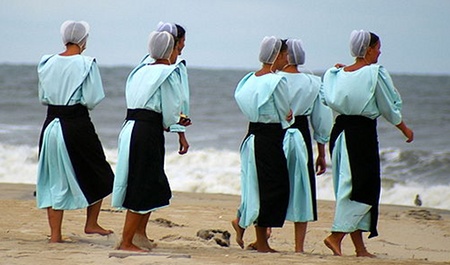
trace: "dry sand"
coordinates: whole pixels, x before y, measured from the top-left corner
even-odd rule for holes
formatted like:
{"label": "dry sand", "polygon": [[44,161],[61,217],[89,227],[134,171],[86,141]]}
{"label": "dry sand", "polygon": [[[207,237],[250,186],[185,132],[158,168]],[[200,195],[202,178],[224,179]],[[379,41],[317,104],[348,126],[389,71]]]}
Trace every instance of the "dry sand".
{"label": "dry sand", "polygon": [[[175,192],[170,207],[158,211],[152,214],[147,233],[159,246],[148,254],[140,255],[113,249],[121,233],[125,212],[117,212],[110,208],[110,198],[105,199],[100,216],[100,224],[116,233],[112,236],[86,235],[83,231],[86,210],[65,211],[63,223],[63,237],[69,242],[58,244],[47,244],[49,230],[47,220],[46,211],[37,209],[33,195],[34,185],[0,184],[0,264],[43,264],[48,265],[95,264],[251,264],[384,264],[450,264],[450,211],[422,208],[387,205],[382,205],[380,210],[379,227],[380,236],[366,240],[367,249],[378,256],[374,258],[355,258],[350,238],[346,237],[343,243],[343,257],[336,257],[321,243],[329,233],[333,215],[333,201],[319,201],[319,221],[309,224],[306,239],[305,254],[297,254],[293,252],[293,224],[287,221],[283,228],[274,229],[270,241],[271,246],[281,252],[263,254],[252,251],[240,249],[235,242],[234,232],[230,224],[235,215],[240,198],[236,196],[219,194],[202,194]],[[203,229],[228,230],[231,234],[231,247],[221,247],[213,240],[208,241],[197,237],[197,231]],[[247,230],[244,239],[248,243],[254,239],[254,228]]]}

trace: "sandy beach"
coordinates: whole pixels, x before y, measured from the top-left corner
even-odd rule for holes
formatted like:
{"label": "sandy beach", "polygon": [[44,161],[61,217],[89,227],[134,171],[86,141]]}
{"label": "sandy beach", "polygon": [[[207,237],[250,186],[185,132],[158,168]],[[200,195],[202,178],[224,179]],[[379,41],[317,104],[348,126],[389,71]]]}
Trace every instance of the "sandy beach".
{"label": "sandy beach", "polygon": [[[234,218],[240,198],[232,195],[189,193],[175,192],[170,207],[158,211],[152,214],[147,233],[159,245],[147,254],[137,254],[113,249],[120,236],[125,213],[111,209],[109,196],[104,202],[100,216],[100,224],[106,228],[114,230],[115,234],[111,236],[88,235],[83,232],[85,217],[85,210],[65,211],[63,225],[63,236],[67,243],[55,244],[48,244],[47,239],[49,232],[46,211],[37,209],[33,195],[34,185],[8,184],[0,183],[0,228],[0,264],[56,264],[209,264],[329,264],[450,264],[450,211],[424,208],[389,205],[382,205],[380,209],[379,228],[380,236],[366,240],[367,249],[378,256],[373,259],[355,257],[350,238],[344,239],[343,248],[344,257],[336,257],[323,245],[322,240],[328,235],[332,220],[334,208],[334,201],[319,201],[319,221],[309,224],[306,239],[305,254],[294,254],[293,231],[293,224],[287,221],[283,228],[274,229],[269,242],[279,253],[263,254],[248,250],[242,250],[235,242],[235,233],[229,222]],[[223,244],[226,240],[204,239],[197,236],[197,231],[206,229],[214,232],[215,237],[220,237],[228,231],[231,235],[229,247],[220,246],[217,241]],[[254,228],[247,230],[244,239],[249,244],[254,238]]]}

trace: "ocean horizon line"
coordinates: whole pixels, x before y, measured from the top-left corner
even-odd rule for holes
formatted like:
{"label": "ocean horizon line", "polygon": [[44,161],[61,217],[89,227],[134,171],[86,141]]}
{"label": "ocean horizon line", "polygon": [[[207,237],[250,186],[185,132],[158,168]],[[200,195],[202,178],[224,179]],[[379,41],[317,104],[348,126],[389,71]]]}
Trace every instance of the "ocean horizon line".
{"label": "ocean horizon line", "polygon": [[[221,71],[221,70],[234,71],[244,71],[249,72],[257,70],[257,67],[254,68],[248,67],[220,66],[216,65],[188,65],[188,69],[191,70]],[[390,71],[388,67],[382,64],[379,64],[387,68],[390,74],[396,76],[419,76],[446,77],[450,77],[450,72],[425,72],[421,71],[415,72]],[[134,68],[137,64],[119,63],[103,63],[99,62],[98,64],[99,68]],[[36,60],[36,63],[26,62],[0,62],[0,66],[19,66],[36,67],[38,63]],[[304,67],[305,72],[311,72],[316,75],[321,75],[328,69],[309,69],[306,67]]]}

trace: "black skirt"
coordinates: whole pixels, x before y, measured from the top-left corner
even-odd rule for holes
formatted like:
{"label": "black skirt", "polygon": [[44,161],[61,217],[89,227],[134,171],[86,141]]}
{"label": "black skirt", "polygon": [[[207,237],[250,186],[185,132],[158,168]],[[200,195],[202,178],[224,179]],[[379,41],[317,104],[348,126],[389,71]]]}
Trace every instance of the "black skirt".
{"label": "black skirt", "polygon": [[129,165],[128,182],[125,199],[123,205],[126,208],[137,211],[145,211],[169,205],[169,201],[172,195],[168,180],[164,170],[164,158],[165,154],[164,141],[165,143],[162,121],[162,114],[153,111],[142,109],[129,109],[127,113],[127,120],[134,120],[135,122],[131,136],[129,160]]}
{"label": "black skirt", "polygon": [[309,176],[310,185],[312,201],[314,220],[317,220],[317,209],[316,188],[315,175],[313,155],[312,142],[311,136],[309,128],[309,124],[307,116],[302,115],[298,116],[295,116],[295,123],[289,127],[298,129],[301,133],[303,137],[305,144],[307,148],[308,156],[308,160],[307,164]]}
{"label": "black skirt", "polygon": [[372,206],[371,211],[370,237],[377,236],[378,209],[381,187],[379,150],[377,133],[376,128],[377,125],[376,120],[361,116],[357,116],[339,115],[336,120],[331,133],[330,144],[330,152],[332,153],[336,139],[344,130],[352,177],[352,191],[350,199],[359,202],[367,204]]}
{"label": "black skirt", "polygon": [[100,141],[93,125],[90,119],[88,109],[80,104],[70,106],[57,106],[49,105],[47,111],[47,116],[42,129],[39,144],[39,149],[41,149],[44,131],[47,127],[55,118],[59,118],[61,124],[64,140],[76,177],[77,182],[81,189],[89,204],[95,203],[107,196],[112,192],[114,177],[113,171],[107,161]]}
{"label": "black skirt", "polygon": [[259,215],[256,222],[257,225],[263,227],[282,227],[285,220],[289,199],[289,178],[286,159],[283,150],[283,141],[285,132],[279,123],[266,124],[264,123],[250,123],[249,128],[248,135],[254,134],[254,148],[259,189],[260,205]]}

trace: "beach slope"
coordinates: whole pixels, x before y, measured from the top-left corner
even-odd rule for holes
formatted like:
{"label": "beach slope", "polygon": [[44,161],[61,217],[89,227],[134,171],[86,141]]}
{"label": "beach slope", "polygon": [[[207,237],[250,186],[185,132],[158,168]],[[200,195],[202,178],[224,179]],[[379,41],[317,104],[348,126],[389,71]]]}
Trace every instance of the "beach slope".
{"label": "beach slope", "polygon": [[[105,199],[100,216],[100,224],[106,228],[114,230],[115,234],[110,237],[84,234],[85,210],[65,211],[63,223],[63,237],[68,243],[56,244],[48,244],[47,239],[49,232],[46,211],[37,209],[33,195],[34,185],[28,185],[0,183],[0,264],[43,264],[47,265],[96,264],[242,264],[344,264],[348,265],[357,264],[397,264],[450,264],[450,212],[436,209],[387,205],[381,205],[379,223],[379,237],[366,240],[367,249],[378,256],[374,259],[354,257],[354,251],[349,237],[343,240],[343,257],[335,257],[321,242],[328,235],[333,216],[334,206],[332,201],[318,201],[319,222],[309,223],[305,246],[306,254],[294,254],[293,225],[288,221],[283,228],[274,229],[269,242],[279,253],[263,254],[253,251],[240,249],[235,242],[235,233],[229,222],[234,218],[240,197],[231,195],[175,192],[170,207],[157,211],[151,215],[147,233],[159,245],[147,254],[138,254],[115,250],[114,247],[120,235],[126,213],[110,208],[110,198]],[[244,239],[247,245],[254,239],[254,228],[246,230]],[[196,236],[199,230],[208,230],[212,237],[208,240]],[[229,247],[220,246],[227,243],[227,230],[231,235]]]}

